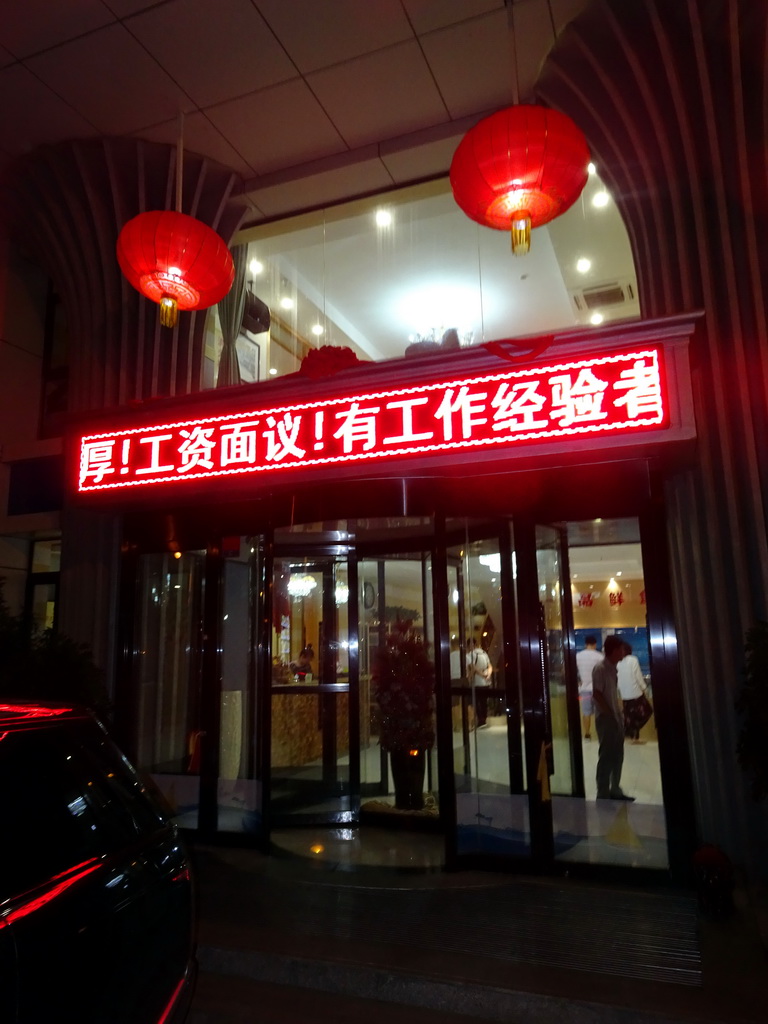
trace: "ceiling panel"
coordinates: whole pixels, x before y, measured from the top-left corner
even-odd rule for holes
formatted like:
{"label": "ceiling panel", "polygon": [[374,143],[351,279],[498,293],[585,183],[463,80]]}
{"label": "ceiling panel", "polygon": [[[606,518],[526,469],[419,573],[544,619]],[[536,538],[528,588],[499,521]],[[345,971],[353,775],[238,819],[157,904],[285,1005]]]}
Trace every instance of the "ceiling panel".
{"label": "ceiling panel", "polygon": [[31,71],[104,134],[134,134],[139,128],[169,119],[192,108],[190,100],[133,37],[120,25],[116,24],[30,59],[27,63]]}
{"label": "ceiling panel", "polygon": [[[185,152],[190,152],[205,156],[231,169],[243,177],[249,177],[253,172],[248,164],[202,112],[195,112],[184,117],[183,126],[183,146]],[[179,136],[179,117],[147,129],[142,129],[135,133],[139,137],[149,141],[177,145]]]}
{"label": "ceiling panel", "polygon": [[592,0],[549,0],[549,7],[552,13],[555,32],[559,35],[568,23],[592,2]]}
{"label": "ceiling panel", "polygon": [[379,158],[373,155],[368,159],[354,164],[317,172],[303,179],[299,189],[294,182],[280,183],[250,191],[247,195],[263,213],[267,217],[335,203],[346,197],[379,191],[392,186],[392,179]]}
{"label": "ceiling panel", "polygon": [[17,64],[0,70],[0,149],[5,149],[6,144],[11,143],[8,152],[25,153],[40,145],[57,142],[69,138],[86,137],[93,134],[93,127],[22,65]]}
{"label": "ceiling panel", "polygon": [[100,0],[24,0],[5,0],[0,6],[0,34],[4,47],[20,59],[70,40],[114,22],[114,16]]}
{"label": "ceiling panel", "polygon": [[[507,28],[507,13],[503,10],[421,37],[421,44],[442,95],[453,118],[461,117],[479,111],[509,105],[513,100],[514,77],[511,70],[511,46]],[[458,73],[457,60],[463,68],[472,68],[472,74]]]}
{"label": "ceiling panel", "polygon": [[408,146],[406,139],[396,144],[383,145],[380,147],[381,159],[395,183],[404,183],[433,177],[445,174],[449,167],[456,148],[464,132],[456,133],[444,133],[430,141],[423,141],[417,146]]}
{"label": "ceiling panel", "polygon": [[334,0],[332,4],[315,0],[256,0],[256,5],[302,74],[343,62],[414,37],[400,0]]}
{"label": "ceiling panel", "polygon": [[528,2],[516,4],[513,8],[516,80],[520,102],[530,101],[542,64],[554,41],[554,31],[548,5]]}
{"label": "ceiling panel", "polygon": [[209,9],[197,0],[174,0],[174,2],[153,9],[126,22],[127,27],[200,107],[216,104],[298,76],[295,67],[249,0],[216,0],[216,19],[211,19]]}
{"label": "ceiling panel", "polygon": [[491,11],[504,10],[504,0],[403,0],[403,5],[417,34],[422,34],[467,20]]}
{"label": "ceiling panel", "polygon": [[417,42],[407,42],[335,67],[307,75],[307,81],[349,147],[355,147],[397,136],[448,120],[448,114]]}
{"label": "ceiling panel", "polygon": [[237,149],[256,174],[265,174],[280,168],[285,168],[346,150],[346,145],[316,99],[302,80],[294,80],[208,109],[206,113],[212,122],[226,138],[236,141]]}
{"label": "ceiling panel", "polygon": [[157,6],[157,0],[102,0],[105,6],[111,10],[117,17],[123,18],[139,12],[143,10]]}

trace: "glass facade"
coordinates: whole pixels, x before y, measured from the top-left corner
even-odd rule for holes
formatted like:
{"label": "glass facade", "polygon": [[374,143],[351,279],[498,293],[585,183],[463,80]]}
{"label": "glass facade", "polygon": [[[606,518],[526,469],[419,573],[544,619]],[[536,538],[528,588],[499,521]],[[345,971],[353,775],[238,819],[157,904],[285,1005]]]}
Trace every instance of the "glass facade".
{"label": "glass facade", "polygon": [[[453,199],[447,178],[248,229],[238,240],[247,251],[246,312],[236,351],[242,380],[248,384],[296,372],[307,353],[322,346],[345,348],[361,361],[379,361],[513,337],[524,338],[571,327],[640,317],[633,263],[627,234],[614,203],[592,205],[597,195],[607,195],[597,173],[592,173],[581,200],[562,216],[535,231],[535,243],[522,264],[511,257],[508,233],[480,227],[464,215]],[[205,387],[214,387],[222,342],[216,317],[209,317],[204,376]]]}
{"label": "glass facade", "polygon": [[[302,825],[361,827],[395,825],[443,832],[447,858],[605,864],[663,869],[669,865],[657,735],[653,717],[635,732],[627,725],[623,785],[634,801],[596,800],[595,776],[599,747],[579,679],[576,656],[589,638],[619,634],[635,653],[648,694],[653,695],[641,550],[636,519],[553,524],[459,518],[395,517],[304,524],[222,541],[221,558],[207,567],[202,551],[140,557],[134,662],[140,764],[151,771],[187,827],[268,838],[270,829]],[[216,658],[205,661],[206,586],[216,589]],[[213,818],[205,807],[213,765],[216,777]]]}

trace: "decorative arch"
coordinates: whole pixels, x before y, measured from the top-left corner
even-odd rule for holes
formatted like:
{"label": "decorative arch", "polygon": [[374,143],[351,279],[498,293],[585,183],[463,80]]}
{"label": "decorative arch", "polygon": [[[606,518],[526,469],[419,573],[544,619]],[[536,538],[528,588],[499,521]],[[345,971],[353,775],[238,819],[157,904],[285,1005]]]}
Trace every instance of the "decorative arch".
{"label": "decorative arch", "polygon": [[758,853],[766,838],[765,816],[750,800],[735,754],[739,725],[733,703],[740,688],[745,630],[757,620],[768,618],[768,539],[766,528],[768,482],[768,325],[766,321],[768,258],[768,6],[730,0],[596,0],[563,33],[544,66],[537,87],[538,100],[568,113],[586,134],[599,169],[623,215],[633,246],[642,312],[647,318],[702,309],[705,314],[692,351],[698,450],[695,464],[666,481],[666,498],[675,611],[702,840],[715,841],[741,860],[748,849],[753,871],[765,872]]}

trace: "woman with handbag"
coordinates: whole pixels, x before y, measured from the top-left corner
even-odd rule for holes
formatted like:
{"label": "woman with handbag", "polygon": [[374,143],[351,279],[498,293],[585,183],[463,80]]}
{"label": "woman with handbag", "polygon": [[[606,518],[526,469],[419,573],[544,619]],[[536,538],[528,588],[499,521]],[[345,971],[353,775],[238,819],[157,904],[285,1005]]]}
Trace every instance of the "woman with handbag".
{"label": "woman with handbag", "polygon": [[635,745],[647,742],[639,738],[640,731],[653,714],[653,710],[647,698],[647,687],[637,657],[633,655],[631,646],[625,642],[625,655],[618,665],[618,689],[622,699],[625,736]]}

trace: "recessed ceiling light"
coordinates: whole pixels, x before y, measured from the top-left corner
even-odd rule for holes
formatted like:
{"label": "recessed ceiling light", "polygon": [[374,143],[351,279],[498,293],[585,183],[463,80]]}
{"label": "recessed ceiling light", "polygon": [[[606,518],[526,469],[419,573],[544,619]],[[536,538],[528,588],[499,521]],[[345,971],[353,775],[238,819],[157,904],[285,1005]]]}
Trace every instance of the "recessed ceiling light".
{"label": "recessed ceiling light", "polygon": [[319,323],[312,326],[311,331],[315,336],[321,336],[324,332],[324,327]]}
{"label": "recessed ceiling light", "polygon": [[617,571],[615,574],[616,577],[621,577],[622,575],[622,571]]}
{"label": "recessed ceiling light", "polygon": [[277,370],[276,368],[270,368],[269,370],[269,374],[272,375],[276,375],[278,371]]}
{"label": "recessed ceiling light", "polygon": [[577,259],[576,268],[580,273],[585,273],[589,271],[591,267],[591,260],[585,257]]}
{"label": "recessed ceiling light", "polygon": [[590,317],[590,321],[593,325],[597,325],[603,322],[604,318],[603,314],[598,312],[594,312]]}
{"label": "recessed ceiling light", "polygon": [[249,266],[250,272],[253,276],[257,276],[262,273],[264,269],[264,265],[257,259],[255,258],[250,261]]}
{"label": "recessed ceiling light", "polygon": [[294,302],[292,298],[286,296],[280,300],[280,304],[281,308],[288,310],[293,308]]}
{"label": "recessed ceiling light", "polygon": [[608,205],[610,201],[610,197],[607,191],[602,190],[594,194],[592,201],[592,205],[598,208],[602,208]]}
{"label": "recessed ceiling light", "polygon": [[387,209],[378,209],[376,212],[375,218],[377,226],[382,227],[390,226],[392,222],[392,215]]}

